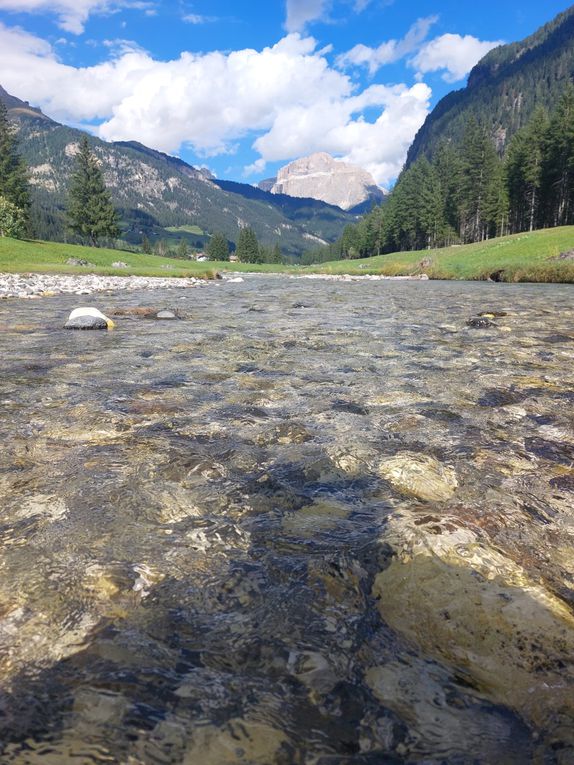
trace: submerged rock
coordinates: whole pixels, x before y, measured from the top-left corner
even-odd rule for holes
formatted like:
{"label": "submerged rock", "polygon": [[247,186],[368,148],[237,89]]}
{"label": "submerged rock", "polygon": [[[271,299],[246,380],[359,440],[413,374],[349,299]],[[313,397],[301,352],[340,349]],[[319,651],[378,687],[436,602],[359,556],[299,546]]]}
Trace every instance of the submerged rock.
{"label": "submerged rock", "polygon": [[196,725],[193,730],[182,761],[183,765],[236,765],[268,765],[273,762],[292,762],[292,753],[286,734],[280,730],[256,719],[233,718],[220,728],[213,725]]}
{"label": "submerged rock", "polygon": [[485,316],[480,316],[471,318],[466,322],[467,326],[474,328],[488,328],[496,326],[490,319]]}
{"label": "submerged rock", "polygon": [[82,307],[73,310],[64,326],[65,329],[84,330],[106,330],[111,329],[115,326],[113,321],[107,317],[97,309],[89,307]]}
{"label": "submerged rock", "polygon": [[315,652],[290,652],[288,663],[288,668],[292,675],[311,690],[321,694],[328,694],[335,686],[339,680],[329,661],[322,654]]}
{"label": "submerged rock", "polygon": [[337,502],[323,500],[319,500],[285,516],[283,520],[283,529],[288,535],[311,540],[317,534],[331,531],[338,528],[350,516],[351,508]]}
{"label": "submerged rock", "polygon": [[170,310],[161,310],[156,314],[156,318],[160,320],[174,320],[178,318],[177,314]]}
{"label": "submerged rock", "polygon": [[490,319],[506,317],[508,314],[504,311],[485,311],[479,313],[477,317]]}
{"label": "submerged rock", "polygon": [[430,518],[406,511],[393,517],[383,540],[398,552],[390,566],[376,577],[373,590],[381,616],[393,628],[434,658],[450,666],[479,692],[515,710],[524,718],[550,733],[551,741],[568,748],[574,746],[574,734],[570,725],[574,709],[574,699],[571,690],[574,673],[570,659],[574,651],[574,617],[565,604],[541,583],[531,579],[523,568],[494,548],[480,532],[462,526],[455,517]]}
{"label": "submerged rock", "polygon": [[408,452],[402,452],[391,458],[385,460],[379,464],[379,473],[395,487],[404,493],[425,501],[446,501],[453,495],[458,485],[455,471],[451,468],[442,464],[435,459],[427,455]]}

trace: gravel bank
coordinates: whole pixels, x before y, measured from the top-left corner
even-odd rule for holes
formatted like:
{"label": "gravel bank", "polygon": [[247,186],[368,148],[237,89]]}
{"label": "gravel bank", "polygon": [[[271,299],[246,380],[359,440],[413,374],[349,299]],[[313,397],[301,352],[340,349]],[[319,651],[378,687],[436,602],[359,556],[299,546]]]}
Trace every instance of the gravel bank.
{"label": "gravel bank", "polygon": [[21,298],[28,299],[59,294],[69,294],[86,295],[102,291],[120,291],[150,289],[181,289],[209,285],[207,280],[191,278],[173,278],[130,276],[102,276],[93,274],[79,275],[47,274],[14,274],[0,273],[0,299],[13,298]]}

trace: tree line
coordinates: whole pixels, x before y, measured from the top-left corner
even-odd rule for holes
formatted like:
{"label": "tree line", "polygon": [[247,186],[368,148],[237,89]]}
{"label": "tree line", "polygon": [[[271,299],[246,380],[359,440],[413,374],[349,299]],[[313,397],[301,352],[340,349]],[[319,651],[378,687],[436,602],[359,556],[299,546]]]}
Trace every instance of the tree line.
{"label": "tree line", "polygon": [[365,216],[359,223],[346,227],[340,240],[328,248],[308,254],[304,260],[308,262],[338,258],[357,258],[398,251],[418,250],[482,241],[493,237],[551,227],[574,224],[574,87],[568,86],[551,115],[541,108],[536,110],[527,125],[513,136],[504,155],[499,155],[490,130],[473,118],[469,120],[460,147],[446,141],[440,144],[430,159],[423,156],[402,172],[388,200]]}

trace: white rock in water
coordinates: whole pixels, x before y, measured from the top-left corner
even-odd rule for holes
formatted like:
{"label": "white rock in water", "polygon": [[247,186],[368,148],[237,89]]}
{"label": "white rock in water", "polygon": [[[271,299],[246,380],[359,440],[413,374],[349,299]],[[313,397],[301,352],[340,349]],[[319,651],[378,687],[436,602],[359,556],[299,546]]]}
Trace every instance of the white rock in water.
{"label": "white rock in water", "polygon": [[244,279],[241,277],[234,277],[236,278],[227,279],[228,283],[240,283],[244,282]]}
{"label": "white rock in water", "polygon": [[433,458],[427,455],[408,452],[404,452],[380,462],[379,469],[379,474],[401,491],[424,501],[446,501],[453,495],[458,483],[453,469],[440,463]]}
{"label": "white rock in water", "polygon": [[80,307],[72,311],[64,327],[66,329],[111,329],[115,326],[113,321],[107,317],[96,308],[86,307]]}

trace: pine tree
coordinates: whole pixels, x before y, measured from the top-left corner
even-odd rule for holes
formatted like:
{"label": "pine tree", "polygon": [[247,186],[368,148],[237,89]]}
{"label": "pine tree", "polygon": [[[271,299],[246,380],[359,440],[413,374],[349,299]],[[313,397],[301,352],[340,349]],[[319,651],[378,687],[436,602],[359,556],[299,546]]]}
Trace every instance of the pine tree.
{"label": "pine tree", "polygon": [[270,258],[269,263],[280,264],[283,262],[280,245],[276,242],[270,253]]}
{"label": "pine tree", "polygon": [[433,165],[437,174],[441,192],[444,220],[443,243],[448,246],[459,240],[458,232],[460,225],[460,209],[462,182],[462,160],[459,150],[444,141],[439,147],[433,160]]}
{"label": "pine tree", "polygon": [[550,121],[546,134],[541,184],[544,201],[543,225],[554,226],[568,225],[574,218],[574,86],[568,85]]}
{"label": "pine tree", "polygon": [[112,239],[118,237],[120,233],[118,215],[112,203],[110,194],[105,185],[102,173],[96,158],[90,149],[87,137],[84,137],[81,142],[74,173],[72,177],[69,199],[68,213],[70,228],[74,233],[94,246],[98,246],[99,240],[103,237]]}
{"label": "pine tree", "polygon": [[238,239],[236,249],[236,254],[240,262],[253,263],[259,263],[261,260],[259,245],[255,232],[249,227],[245,227],[241,229]]}
{"label": "pine tree", "polygon": [[189,248],[188,244],[186,240],[182,238],[179,242],[177,248],[176,254],[177,258],[182,259],[187,259],[189,256]]}
{"label": "pine tree", "polygon": [[206,251],[210,259],[214,261],[225,261],[229,260],[229,245],[227,239],[223,233],[215,233],[211,238],[207,246],[207,250]]}
{"label": "pine tree", "polygon": [[512,231],[534,230],[538,221],[541,202],[541,190],[544,149],[548,127],[548,119],[544,109],[536,109],[529,123],[512,138],[506,155],[506,181],[510,210],[510,222]]}
{"label": "pine tree", "polygon": [[0,237],[6,237],[19,238],[24,232],[26,221],[26,217],[24,211],[8,200],[4,197],[0,196]]}
{"label": "pine tree", "polygon": [[15,131],[9,121],[7,109],[4,103],[0,101],[0,196],[20,210],[26,219],[30,205],[30,199],[26,166],[18,152]]}
{"label": "pine tree", "polygon": [[417,215],[415,248],[417,249],[437,247],[441,242],[442,235],[444,228],[444,208],[440,183],[437,172],[424,156],[415,164],[416,172],[414,180],[416,188],[416,209]]}
{"label": "pine tree", "polygon": [[492,235],[495,227],[495,220],[492,216],[492,199],[494,195],[493,187],[496,183],[499,160],[493,142],[484,127],[480,126],[475,119],[470,119],[465,135],[462,153],[462,163],[463,179],[461,187],[461,237],[468,242],[476,242],[487,238]]}

